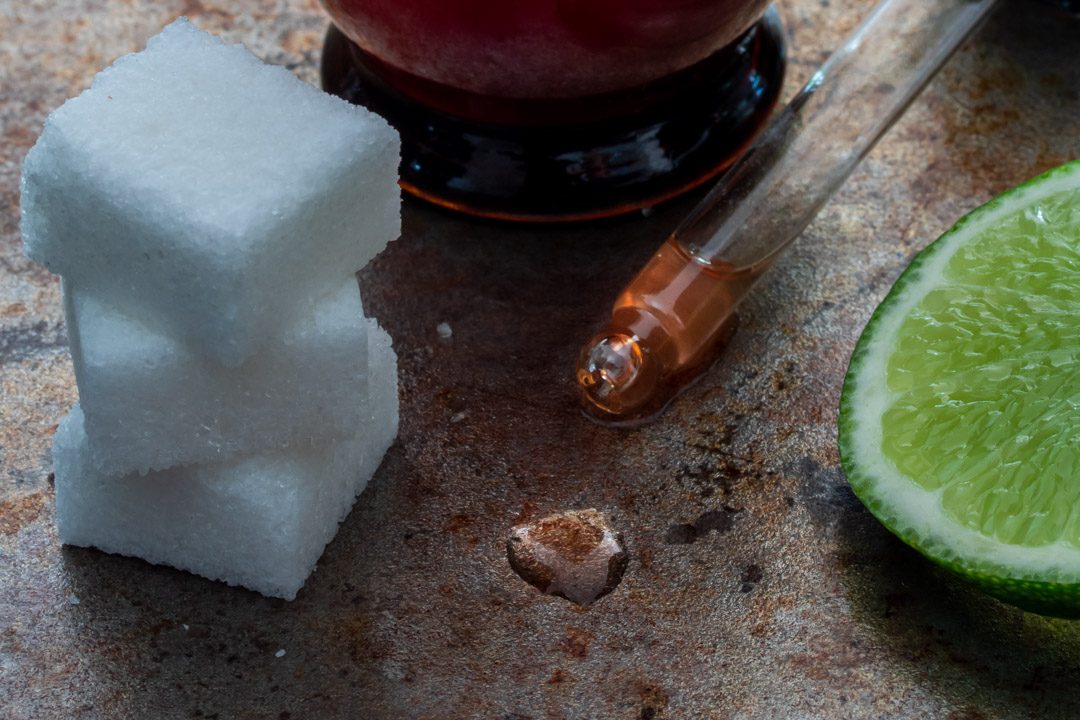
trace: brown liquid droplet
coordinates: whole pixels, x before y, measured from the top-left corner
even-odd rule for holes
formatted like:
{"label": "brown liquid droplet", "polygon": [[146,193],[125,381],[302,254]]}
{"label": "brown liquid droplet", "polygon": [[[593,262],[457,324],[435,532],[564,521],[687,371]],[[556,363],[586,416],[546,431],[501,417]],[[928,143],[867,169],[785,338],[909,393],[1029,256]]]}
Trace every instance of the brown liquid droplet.
{"label": "brown liquid droplet", "polygon": [[587,605],[610,592],[619,584],[629,561],[621,535],[612,529],[603,515],[594,509],[556,514],[512,529],[507,544],[509,563],[519,576],[542,592],[564,598],[580,605]]}

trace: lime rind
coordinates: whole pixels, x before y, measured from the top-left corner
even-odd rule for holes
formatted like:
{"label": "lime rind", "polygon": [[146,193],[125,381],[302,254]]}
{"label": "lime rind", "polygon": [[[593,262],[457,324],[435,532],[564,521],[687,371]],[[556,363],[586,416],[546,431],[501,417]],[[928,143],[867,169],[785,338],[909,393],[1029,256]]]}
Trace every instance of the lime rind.
{"label": "lime rind", "polygon": [[852,355],[841,396],[838,430],[842,468],[856,495],[890,531],[935,562],[970,579],[993,594],[1029,608],[1056,614],[1080,613],[1080,548],[1063,540],[1035,546],[1002,543],[951,519],[941,504],[945,485],[928,491],[901,472],[882,451],[881,418],[894,396],[886,381],[888,362],[904,321],[928,293],[941,286],[955,284],[944,280],[945,268],[956,253],[999,222],[1060,193],[1077,193],[1080,202],[1080,159],[1050,171],[998,197],[965,216],[936,241],[919,253],[896,281],[892,289],[872,315]]}

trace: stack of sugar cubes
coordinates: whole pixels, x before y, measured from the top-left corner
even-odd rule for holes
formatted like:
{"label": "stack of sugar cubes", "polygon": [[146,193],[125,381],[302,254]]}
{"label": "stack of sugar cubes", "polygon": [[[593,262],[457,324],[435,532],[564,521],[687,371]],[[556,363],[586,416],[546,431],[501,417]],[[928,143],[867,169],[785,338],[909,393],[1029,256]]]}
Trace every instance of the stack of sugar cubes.
{"label": "stack of sugar cubes", "polygon": [[181,19],[150,40],[145,51],[123,57],[96,77],[91,88],[53,112],[23,166],[22,229],[27,254],[59,275],[80,400],[57,430],[53,449],[58,529],[63,542],[147,559],[286,599],[293,599],[398,432],[396,359],[386,332],[364,317],[355,273],[400,232],[399,137],[382,119],[305,84],[283,68],[265,65],[240,45],[227,45]]}

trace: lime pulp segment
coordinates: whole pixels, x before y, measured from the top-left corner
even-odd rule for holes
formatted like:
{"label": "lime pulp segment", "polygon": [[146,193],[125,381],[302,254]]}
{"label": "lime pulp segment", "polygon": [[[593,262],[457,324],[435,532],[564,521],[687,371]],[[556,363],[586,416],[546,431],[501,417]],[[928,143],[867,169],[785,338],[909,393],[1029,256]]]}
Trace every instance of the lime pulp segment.
{"label": "lime pulp segment", "polygon": [[935,560],[969,575],[1053,583],[1080,583],[1080,164],[1074,161],[1004,195],[970,214],[916,258],[872,317],[854,353],[841,402],[840,439],[845,472],[857,494],[891,530]]}

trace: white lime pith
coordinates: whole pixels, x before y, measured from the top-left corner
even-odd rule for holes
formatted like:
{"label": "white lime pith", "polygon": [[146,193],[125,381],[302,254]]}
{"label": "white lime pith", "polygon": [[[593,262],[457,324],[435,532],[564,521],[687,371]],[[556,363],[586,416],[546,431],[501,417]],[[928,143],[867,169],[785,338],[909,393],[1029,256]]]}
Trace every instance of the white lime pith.
{"label": "white lime pith", "polygon": [[859,498],[890,530],[931,559],[967,577],[994,594],[1028,608],[1055,614],[1080,614],[1080,162],[1069,163],[1008,192],[968,215],[914,259],[872,316],[852,356],[841,400],[839,427],[841,457],[846,476]]}

